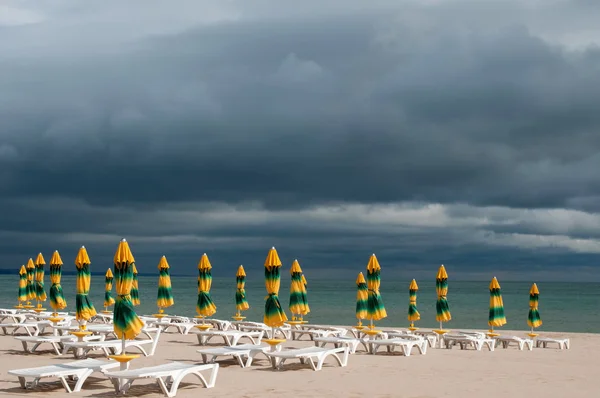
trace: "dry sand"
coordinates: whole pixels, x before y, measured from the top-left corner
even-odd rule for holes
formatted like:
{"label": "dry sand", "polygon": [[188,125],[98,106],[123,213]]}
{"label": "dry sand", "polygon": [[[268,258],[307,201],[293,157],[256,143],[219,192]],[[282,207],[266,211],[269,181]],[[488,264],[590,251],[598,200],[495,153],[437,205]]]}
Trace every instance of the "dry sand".
{"label": "dry sand", "polygon": [[[366,397],[396,397],[405,398],[454,397],[466,398],[527,397],[562,398],[591,397],[598,395],[597,377],[600,354],[600,334],[541,333],[547,336],[567,337],[571,339],[571,350],[561,350],[554,348],[519,351],[515,346],[507,349],[498,348],[495,352],[453,349],[429,349],[426,355],[420,356],[417,352],[409,357],[385,354],[371,355],[361,352],[350,356],[348,367],[340,368],[332,359],[318,372],[292,361],[282,371],[273,371],[260,355],[251,368],[242,369],[232,360],[222,358],[216,388],[203,390],[192,376],[183,380],[177,397]],[[20,388],[16,377],[7,375],[7,370],[74,360],[72,355],[60,357],[49,351],[44,351],[40,354],[25,354],[19,342],[10,336],[0,336],[0,396],[59,397],[66,393],[57,380],[40,386],[37,390],[29,391]],[[162,334],[156,356],[136,359],[131,367],[154,365],[173,360],[199,362],[199,357],[196,335]],[[82,392],[71,395],[90,397],[115,397],[114,391],[107,379],[95,373],[86,383]],[[141,381],[135,383],[127,396],[162,397],[157,385],[150,381]],[[313,344],[307,341],[288,341],[285,347],[301,347]],[[501,331],[505,335],[521,335],[525,332]]]}

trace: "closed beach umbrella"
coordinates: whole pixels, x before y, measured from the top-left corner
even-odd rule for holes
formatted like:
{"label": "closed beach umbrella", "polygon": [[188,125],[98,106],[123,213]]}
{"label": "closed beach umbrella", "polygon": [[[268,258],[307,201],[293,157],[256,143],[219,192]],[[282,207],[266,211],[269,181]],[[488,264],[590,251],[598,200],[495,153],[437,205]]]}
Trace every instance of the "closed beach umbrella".
{"label": "closed beach umbrella", "polygon": [[506,318],[504,313],[504,309],[500,286],[496,277],[494,277],[491,282],[489,286],[490,294],[490,298],[489,319],[488,323],[491,328],[490,332],[494,333],[493,332],[493,327],[501,327],[507,323]]}
{"label": "closed beach umbrella", "polygon": [[169,272],[169,265],[165,256],[162,256],[160,260],[158,265],[159,273],[158,288],[157,299],[157,307],[159,308],[159,312],[162,313],[163,312],[163,308],[167,308],[174,305],[174,299],[172,294],[172,290],[170,277]]}
{"label": "closed beach umbrella", "polygon": [[39,253],[36,259],[35,264],[35,279],[36,299],[38,302],[38,307],[41,307],[41,301],[46,301],[47,297],[45,290],[44,283],[44,271],[45,261],[42,253]]}
{"label": "closed beach umbrella", "polygon": [[114,276],[115,288],[117,297],[115,302],[113,315],[114,331],[118,338],[123,339],[123,346],[122,353],[124,353],[124,340],[130,340],[135,338],[140,333],[144,323],[140,320],[132,306],[130,293],[133,282],[133,268],[135,261],[127,241],[124,239],[120,242],[114,257]]}
{"label": "closed beach umbrella", "polygon": [[531,328],[531,333],[533,336],[533,329],[538,327],[542,325],[542,321],[540,315],[538,307],[539,307],[539,291],[537,285],[534,283],[531,288],[529,294],[529,308],[528,319],[527,323]]}
{"label": "closed beach umbrella", "polygon": [[84,246],[82,246],[79,251],[75,261],[77,275],[76,278],[76,318],[83,327],[91,318],[97,314],[96,310],[88,296],[91,283],[91,275],[90,266],[91,262],[87,252]]}
{"label": "closed beach umbrella", "polygon": [[241,311],[249,310],[249,305],[246,298],[245,287],[245,282],[246,274],[244,269],[241,264],[238,268],[236,275],[236,291],[235,296],[236,308],[237,314],[236,312],[236,317],[241,317]]}
{"label": "closed beach umbrella", "polygon": [[208,257],[205,252],[201,258],[198,267],[199,276],[198,277],[198,296],[196,309],[199,316],[203,318],[208,317],[216,313],[217,309],[210,295],[210,291],[212,283],[212,276],[211,271],[212,267]]}
{"label": "closed beach umbrella", "polygon": [[49,290],[50,306],[56,311],[64,309],[67,305],[63,292],[61,285],[62,267],[63,263],[58,251],[55,251],[50,261],[50,280],[52,284]]}
{"label": "closed beach umbrella", "polygon": [[289,309],[292,314],[292,320],[298,319],[302,321],[302,317],[310,312],[310,310],[307,299],[306,282],[301,268],[298,261],[295,259],[290,270],[291,277]]}
{"label": "closed beach umbrella", "polygon": [[417,309],[417,296],[418,286],[414,278],[409,285],[409,298],[408,319],[411,323],[409,328],[414,328],[414,321],[420,320],[420,314]]}
{"label": "closed beach umbrella", "polygon": [[360,272],[356,280],[357,291],[356,300],[356,317],[358,321],[357,327],[362,328],[362,320],[367,319],[368,313],[368,287],[366,281],[362,272]]}
{"label": "closed beach umbrella", "polygon": [[374,253],[372,255],[367,266],[367,276],[368,296],[367,317],[370,321],[370,328],[373,329],[373,321],[377,321],[387,317],[387,313],[385,309],[381,295],[379,290],[381,281],[380,279],[381,267]]}
{"label": "closed beach umbrella", "polygon": [[269,252],[265,261],[265,286],[268,294],[265,301],[265,306],[264,323],[273,328],[282,326],[288,319],[282,307],[281,307],[278,295],[280,287],[280,268],[282,264],[277,252],[273,246]]}
{"label": "closed beach umbrella", "polygon": [[34,282],[35,276],[35,265],[32,258],[31,257],[28,261],[26,268],[27,272],[27,289],[28,305],[30,305],[30,300],[34,300],[36,297],[36,291]]}
{"label": "closed beach umbrella", "polygon": [[447,300],[448,286],[448,276],[446,271],[444,265],[441,265],[438,271],[436,278],[436,292],[437,296],[436,307],[436,319],[440,324],[440,330],[443,330],[442,323],[447,322],[451,320],[451,314],[449,309],[449,305]]}
{"label": "closed beach umbrella", "polygon": [[26,268],[23,264],[19,271],[19,277],[18,300],[19,304],[18,307],[21,308],[22,306],[22,302],[26,302],[28,300],[27,289],[27,272]]}
{"label": "closed beach umbrella", "polygon": [[115,302],[115,301],[111,295],[112,286],[114,278],[113,274],[110,268],[108,268],[106,273],[105,276],[105,286],[104,305],[105,309],[110,306],[112,306]]}
{"label": "closed beach umbrella", "polygon": [[140,305],[139,293],[139,289],[138,274],[137,269],[134,262],[133,267],[133,277],[131,289],[130,293],[132,305],[136,306]]}

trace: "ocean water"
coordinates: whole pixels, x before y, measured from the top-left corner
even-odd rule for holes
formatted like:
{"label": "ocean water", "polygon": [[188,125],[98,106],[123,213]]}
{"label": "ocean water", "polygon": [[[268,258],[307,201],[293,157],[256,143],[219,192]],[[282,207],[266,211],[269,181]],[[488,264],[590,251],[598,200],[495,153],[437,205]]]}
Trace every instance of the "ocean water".
{"label": "ocean water", "polygon": [[[543,322],[541,331],[597,332],[600,328],[600,283],[568,283],[544,282],[537,285],[540,291],[540,311]],[[308,299],[311,311],[305,318],[312,323],[350,325],[356,322],[354,311],[356,291],[353,281],[329,278],[308,280]],[[445,327],[452,329],[487,329],[489,298],[488,281],[454,281],[450,280],[448,296],[452,319]],[[388,316],[385,320],[377,321],[375,325],[401,327],[407,326],[408,288],[410,281],[383,277],[381,292]],[[513,330],[528,330],[527,320],[530,283],[501,281],[502,293],[508,323],[503,328]],[[175,305],[165,310],[170,314],[194,316],[197,293],[196,276],[172,276],[172,282]],[[235,278],[214,277],[210,294],[218,308],[214,318],[229,319],[235,312]],[[436,327],[435,314],[435,280],[419,282],[417,306],[422,318],[415,326],[426,328]],[[263,280],[249,279],[246,284],[246,291],[250,309],[244,313],[248,320],[261,321],[266,293]],[[135,308],[140,315],[156,313],[157,277],[139,276],[141,305]],[[11,307],[16,304],[18,278],[5,275],[0,280],[0,307]],[[97,310],[103,310],[104,276],[93,276],[90,296]],[[65,275],[61,281],[68,305],[67,310],[75,311],[75,276]],[[289,275],[283,275],[280,292],[280,300],[289,317],[288,305],[289,297]],[[50,284],[46,277],[46,291]],[[44,306],[50,308],[47,301]]]}

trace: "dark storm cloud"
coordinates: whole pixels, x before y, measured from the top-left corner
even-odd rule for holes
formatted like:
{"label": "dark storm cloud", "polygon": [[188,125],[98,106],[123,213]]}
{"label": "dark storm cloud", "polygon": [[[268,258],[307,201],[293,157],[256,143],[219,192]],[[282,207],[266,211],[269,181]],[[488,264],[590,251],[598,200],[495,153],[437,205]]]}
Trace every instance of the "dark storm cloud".
{"label": "dark storm cloud", "polygon": [[[582,45],[595,39],[567,34],[593,25],[589,3],[563,1],[547,7],[534,2],[490,2],[483,6],[453,0],[430,3],[378,1],[365,9],[364,4],[325,2],[281,3],[275,9],[270,2],[216,4],[185,1],[151,7],[133,0],[128,6],[115,2],[81,4],[44,2],[6,9],[0,21],[0,201],[5,239],[0,249],[11,263],[31,252],[32,239],[45,250],[94,242],[106,263],[120,236],[132,237],[149,261],[168,247],[185,262],[196,262],[192,253],[212,250],[226,262],[242,256],[261,259],[273,243],[293,253],[312,252],[314,265],[344,266],[362,253],[378,250],[388,261],[414,265],[445,262],[444,257],[474,271],[479,263],[512,267],[532,263],[531,250],[556,247],[564,252],[596,253],[600,224],[593,214],[573,211],[524,213],[513,208],[598,210],[600,126],[600,49]],[[405,202],[445,204],[441,213],[384,215],[372,224],[368,207],[341,210],[345,217],[332,217],[340,203],[384,204]],[[413,217],[443,217],[447,223],[422,224]],[[563,15],[579,18],[582,28],[574,31]],[[590,259],[578,253],[577,264],[586,267]]]}

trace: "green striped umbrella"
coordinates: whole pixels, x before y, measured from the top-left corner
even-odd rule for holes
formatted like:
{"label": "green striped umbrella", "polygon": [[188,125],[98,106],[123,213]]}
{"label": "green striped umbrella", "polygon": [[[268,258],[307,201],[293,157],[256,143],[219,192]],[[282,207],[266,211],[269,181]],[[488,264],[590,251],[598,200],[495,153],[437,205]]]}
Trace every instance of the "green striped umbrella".
{"label": "green striped umbrella", "polygon": [[76,281],[76,318],[80,324],[82,330],[84,329],[86,324],[91,318],[97,314],[96,310],[88,295],[89,293],[91,282],[90,259],[84,246],[82,246],[79,251],[75,261],[77,274]]}
{"label": "green striped umbrella", "polygon": [[19,277],[18,300],[18,304],[15,308],[23,308],[23,307],[22,303],[27,301],[28,298],[27,293],[27,272],[26,268],[23,264],[19,271]]}
{"label": "green striped umbrella", "polygon": [[542,322],[539,311],[539,291],[537,285],[534,283],[531,288],[529,294],[529,308],[528,319],[527,323],[531,328],[530,336],[534,337],[538,335],[534,333],[534,329],[542,325]]}
{"label": "green striped umbrella", "polygon": [[[265,261],[265,286],[268,294],[265,300],[265,306],[264,323],[273,328],[282,326],[288,319],[280,303],[278,295],[280,287],[280,270],[282,263],[275,248],[273,246],[269,252]],[[272,330],[272,336],[274,336],[274,330]]]}
{"label": "green striped umbrella", "polygon": [[111,294],[112,286],[114,278],[113,274],[110,268],[108,268],[106,273],[105,274],[105,287],[104,304],[105,310],[106,312],[108,307],[113,305],[115,302]]}
{"label": "green striped umbrella", "polygon": [[494,277],[490,283],[489,287],[490,293],[490,301],[489,318],[488,323],[490,327],[490,334],[494,334],[494,327],[501,327],[507,323],[504,311],[504,309],[500,286],[496,277]]}
{"label": "green striped umbrella", "polygon": [[165,256],[163,255],[160,260],[158,265],[159,273],[158,287],[157,300],[157,305],[159,309],[159,313],[163,315],[164,309],[174,305],[174,299],[172,293],[171,282],[169,272],[169,265]]}
{"label": "green striped umbrella", "polygon": [[67,305],[61,285],[62,267],[63,263],[58,251],[55,251],[50,261],[50,280],[52,284],[49,290],[50,306],[55,310],[54,316],[57,317],[56,311],[64,309]]}
{"label": "green striped umbrella", "polygon": [[241,316],[241,311],[249,310],[249,305],[246,298],[245,287],[245,282],[246,274],[244,269],[242,265],[240,265],[237,271],[236,276],[236,291],[235,295],[236,309],[236,314],[234,319],[239,320],[246,318]]}
{"label": "green striped umbrella", "polygon": [[440,331],[443,330],[443,322],[447,322],[451,320],[451,314],[449,309],[449,305],[447,300],[448,286],[448,276],[446,271],[444,265],[441,265],[438,271],[436,278],[436,292],[437,296],[436,307],[436,319],[440,324]]}
{"label": "green striped umbrella", "polygon": [[368,303],[368,318],[370,321],[370,328],[373,329],[374,327],[373,321],[377,321],[387,317],[387,313],[382,300],[379,289],[381,281],[380,277],[381,267],[374,253],[372,255],[367,266]]}
{"label": "green striped umbrella", "polygon": [[409,285],[409,298],[408,319],[411,323],[409,329],[414,330],[414,321],[420,320],[420,314],[417,309],[417,296],[418,286],[414,278]]}
{"label": "green striped umbrella", "polygon": [[125,354],[125,340],[131,340],[140,334],[143,324],[137,315],[133,307],[130,294],[133,281],[133,268],[135,264],[135,260],[126,239],[122,239],[120,242],[114,257],[114,278],[116,294],[117,295],[113,312],[113,317],[114,331],[117,337],[122,339],[122,353]]}
{"label": "green striped umbrella", "polygon": [[201,258],[198,267],[199,276],[198,277],[198,294],[196,310],[199,316],[203,319],[216,313],[217,309],[210,295],[210,291],[212,283],[212,276],[211,272],[212,266],[206,253],[204,253]]}
{"label": "green striped umbrella", "polygon": [[305,280],[302,270],[297,260],[294,261],[290,270],[291,278],[290,292],[289,305],[289,309],[292,314],[292,321],[297,320],[302,321],[304,315],[308,314],[310,310],[307,299],[307,294]]}
{"label": "green striped umbrella", "polygon": [[357,324],[357,328],[360,329],[362,328],[362,320],[367,319],[368,313],[368,287],[366,281],[362,272],[360,272],[356,280],[357,289],[356,302],[356,317],[358,321]]}
{"label": "green striped umbrella", "polygon": [[32,258],[30,258],[27,263],[26,267],[27,273],[27,303],[25,308],[32,308],[31,304],[31,300],[34,300],[36,297],[36,291],[34,282],[35,274],[35,265]]}
{"label": "green striped umbrella", "polygon": [[131,290],[130,294],[131,298],[132,305],[136,306],[140,305],[139,291],[138,272],[134,262],[133,267],[133,278]]}
{"label": "green striped umbrella", "polygon": [[38,303],[38,308],[41,308],[42,306],[41,302],[46,301],[47,297],[44,286],[44,271],[45,261],[42,253],[39,253],[36,259],[35,264],[35,281],[36,299]]}

